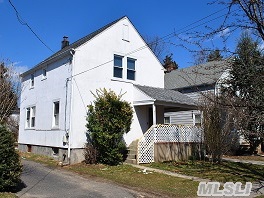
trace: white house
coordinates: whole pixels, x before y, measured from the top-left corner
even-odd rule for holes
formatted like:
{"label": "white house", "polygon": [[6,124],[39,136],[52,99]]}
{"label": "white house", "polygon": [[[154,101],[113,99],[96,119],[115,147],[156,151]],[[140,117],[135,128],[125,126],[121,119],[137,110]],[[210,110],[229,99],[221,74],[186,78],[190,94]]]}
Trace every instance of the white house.
{"label": "white house", "polygon": [[87,105],[94,101],[93,92],[100,88],[110,89],[118,93],[125,93],[123,99],[131,103],[134,109],[133,121],[131,127],[131,131],[123,137],[128,145],[142,136],[152,124],[163,123],[164,113],[169,110],[186,110],[195,108],[194,101],[188,97],[176,91],[164,89],[164,71],[162,66],[128,18],[125,16],[113,22],[70,44],[66,36],[62,42],[62,49],[57,52],[21,75],[23,90],[21,97],[20,111],[19,150],[54,156],[65,162],[80,162],[83,158],[83,148],[86,141],[86,126]]}

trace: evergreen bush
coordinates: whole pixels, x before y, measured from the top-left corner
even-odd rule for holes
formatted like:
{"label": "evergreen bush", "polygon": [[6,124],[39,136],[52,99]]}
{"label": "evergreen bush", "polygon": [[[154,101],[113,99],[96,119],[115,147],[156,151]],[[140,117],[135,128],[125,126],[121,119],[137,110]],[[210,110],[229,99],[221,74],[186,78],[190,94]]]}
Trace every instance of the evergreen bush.
{"label": "evergreen bush", "polygon": [[94,148],[97,152],[97,162],[110,165],[116,165],[123,161],[123,157],[124,151],[126,147],[123,137],[124,133],[130,132],[130,126],[132,121],[133,111],[131,106],[128,102],[121,100],[122,95],[116,95],[112,90],[108,91],[105,89],[101,89],[96,91],[94,105],[88,105],[87,127],[89,135],[90,142]]}
{"label": "evergreen bush", "polygon": [[22,165],[21,165],[18,152],[15,149],[15,142],[13,134],[4,126],[0,124],[0,192],[7,191],[11,191],[20,181],[20,177],[22,170]]}

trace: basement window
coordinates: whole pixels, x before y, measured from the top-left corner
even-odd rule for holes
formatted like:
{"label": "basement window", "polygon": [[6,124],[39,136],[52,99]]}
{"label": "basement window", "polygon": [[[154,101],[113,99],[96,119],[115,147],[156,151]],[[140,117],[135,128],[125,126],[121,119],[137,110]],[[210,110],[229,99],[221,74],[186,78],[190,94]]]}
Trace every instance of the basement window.
{"label": "basement window", "polygon": [[58,155],[59,153],[59,148],[55,147],[52,148],[53,154],[54,155]]}
{"label": "basement window", "polygon": [[27,145],[27,152],[31,153],[32,151],[32,145]]}

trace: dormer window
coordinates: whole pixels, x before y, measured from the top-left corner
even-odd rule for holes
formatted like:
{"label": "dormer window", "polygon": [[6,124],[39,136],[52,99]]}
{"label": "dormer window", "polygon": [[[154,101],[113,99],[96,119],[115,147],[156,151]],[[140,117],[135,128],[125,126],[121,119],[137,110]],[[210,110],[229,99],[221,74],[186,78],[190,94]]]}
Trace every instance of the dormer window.
{"label": "dormer window", "polygon": [[122,73],[123,75],[123,70],[122,61],[123,57],[122,56],[114,55],[114,72],[113,76],[118,78],[122,78],[123,77]]}

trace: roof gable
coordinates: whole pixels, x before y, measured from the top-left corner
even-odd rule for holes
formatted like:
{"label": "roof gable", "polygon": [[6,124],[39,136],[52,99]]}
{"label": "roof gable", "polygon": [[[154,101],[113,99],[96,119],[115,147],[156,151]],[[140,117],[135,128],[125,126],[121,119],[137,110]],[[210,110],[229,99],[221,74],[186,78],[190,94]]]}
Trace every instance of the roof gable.
{"label": "roof gable", "polygon": [[42,65],[57,58],[63,57],[70,54],[71,50],[76,48],[82,45],[90,40],[110,27],[115,24],[119,21],[128,17],[124,16],[106,25],[91,33],[78,40],[58,51],[41,62],[31,69],[20,75],[23,76],[24,76],[30,73],[36,69],[40,67],[42,67]]}
{"label": "roof gable", "polygon": [[164,78],[165,82],[165,88],[170,89],[178,89],[208,85],[212,85],[216,83],[221,76],[229,67],[228,61],[212,61],[207,63],[186,68],[175,70],[171,72],[166,74]]}

